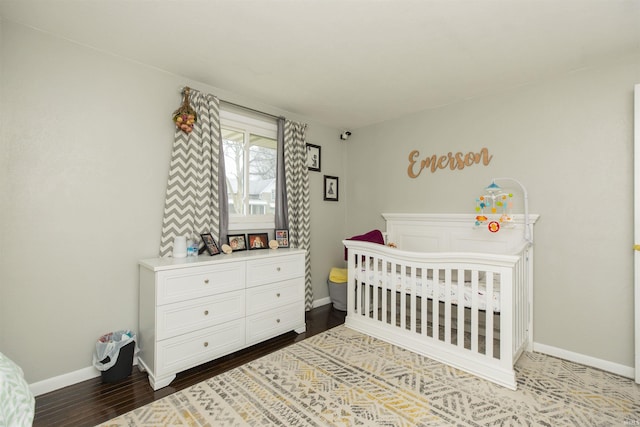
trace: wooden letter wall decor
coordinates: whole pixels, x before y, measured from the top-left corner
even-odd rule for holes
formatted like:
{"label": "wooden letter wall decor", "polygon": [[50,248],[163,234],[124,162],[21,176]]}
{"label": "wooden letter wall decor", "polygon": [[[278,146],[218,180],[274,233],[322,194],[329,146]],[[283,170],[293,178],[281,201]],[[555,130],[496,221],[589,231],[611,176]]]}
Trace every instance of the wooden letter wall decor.
{"label": "wooden letter wall decor", "polygon": [[489,154],[488,148],[484,147],[478,153],[469,152],[465,154],[458,152],[454,154],[450,152],[446,155],[438,156],[434,154],[421,160],[419,158],[420,152],[416,150],[411,151],[408,157],[409,163],[407,171],[410,178],[417,178],[424,169],[430,169],[433,174],[438,169],[462,170],[467,167],[481,162],[486,166],[489,164],[493,156]]}

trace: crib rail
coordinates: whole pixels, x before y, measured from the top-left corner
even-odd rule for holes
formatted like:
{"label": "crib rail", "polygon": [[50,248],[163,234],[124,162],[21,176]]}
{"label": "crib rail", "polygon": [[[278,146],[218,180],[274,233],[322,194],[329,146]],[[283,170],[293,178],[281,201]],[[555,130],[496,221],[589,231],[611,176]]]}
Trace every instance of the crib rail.
{"label": "crib rail", "polygon": [[528,262],[528,246],[524,246],[512,255],[469,253],[415,253],[359,241],[343,241],[348,250],[348,301],[346,323],[349,327],[396,344],[513,389],[516,387],[513,365],[530,341],[530,298]]}

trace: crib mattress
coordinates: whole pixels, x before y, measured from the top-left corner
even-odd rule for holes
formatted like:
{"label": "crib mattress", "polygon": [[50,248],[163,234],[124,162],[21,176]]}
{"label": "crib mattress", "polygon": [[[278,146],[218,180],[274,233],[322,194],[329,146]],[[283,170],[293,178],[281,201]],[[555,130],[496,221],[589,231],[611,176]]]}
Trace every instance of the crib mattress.
{"label": "crib mattress", "polygon": [[[425,297],[431,299],[436,299],[444,302],[446,299],[446,282],[443,280],[436,281],[430,278],[424,279],[421,277],[416,277],[416,295],[420,297]],[[394,274],[388,272],[383,275],[378,274],[378,282],[376,286],[389,290],[401,291],[404,283],[404,290],[407,295],[411,293],[411,277],[400,274]],[[472,286],[470,282],[464,282],[463,299],[461,303],[458,296],[459,290],[458,282],[452,282],[450,286],[450,300],[452,304],[457,304],[462,303],[466,307],[471,307],[473,295]],[[477,290],[478,306],[479,310],[487,310],[487,304],[486,285],[479,281]],[[357,270],[355,274],[355,279],[371,284],[375,283],[376,278],[374,272],[370,271],[367,278],[367,272]],[[490,304],[491,309],[496,313],[500,312],[500,292],[495,288],[499,285],[494,281],[494,287],[492,300]]]}

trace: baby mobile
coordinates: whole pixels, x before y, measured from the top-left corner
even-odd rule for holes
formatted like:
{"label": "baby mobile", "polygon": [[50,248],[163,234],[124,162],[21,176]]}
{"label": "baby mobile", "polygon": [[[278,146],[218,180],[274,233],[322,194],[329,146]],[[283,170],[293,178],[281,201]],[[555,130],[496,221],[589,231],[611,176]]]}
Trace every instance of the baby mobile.
{"label": "baby mobile", "polygon": [[181,129],[183,131],[188,134],[192,132],[194,123],[197,121],[197,117],[196,113],[189,104],[189,100],[190,88],[185,86],[183,93],[183,103],[180,108],[173,113],[173,120],[177,128]]}
{"label": "baby mobile", "polygon": [[497,232],[503,227],[510,228],[514,226],[512,214],[513,202],[513,194],[503,190],[493,182],[485,189],[485,193],[477,198],[475,210],[477,215],[475,218],[475,226],[479,227],[486,224],[489,231],[493,233]]}

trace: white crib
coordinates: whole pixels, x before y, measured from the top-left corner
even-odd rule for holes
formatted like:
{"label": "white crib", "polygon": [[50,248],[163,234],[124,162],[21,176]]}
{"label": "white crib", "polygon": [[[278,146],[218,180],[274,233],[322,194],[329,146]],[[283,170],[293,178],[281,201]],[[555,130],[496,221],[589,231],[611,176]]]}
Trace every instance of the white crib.
{"label": "white crib", "polygon": [[[386,235],[387,243],[395,243],[397,248],[371,243],[347,240],[343,242],[348,250],[348,297],[346,326],[418,353],[512,389],[516,389],[514,365],[523,350],[530,350],[533,342],[533,254],[532,245],[523,238],[524,222],[522,217],[516,215],[514,228],[492,233],[485,228],[474,228],[474,215],[454,214],[383,214],[387,225]],[[530,215],[528,228],[532,237],[537,215]]]}

